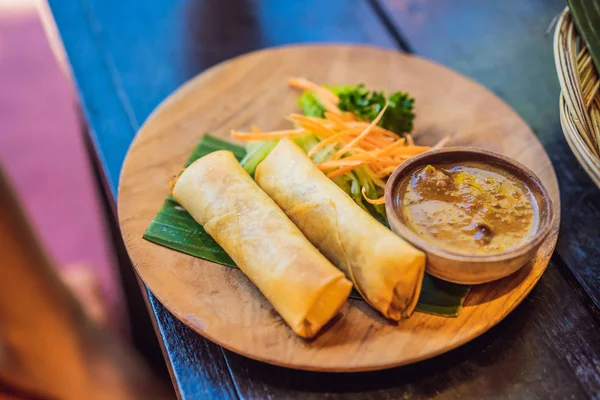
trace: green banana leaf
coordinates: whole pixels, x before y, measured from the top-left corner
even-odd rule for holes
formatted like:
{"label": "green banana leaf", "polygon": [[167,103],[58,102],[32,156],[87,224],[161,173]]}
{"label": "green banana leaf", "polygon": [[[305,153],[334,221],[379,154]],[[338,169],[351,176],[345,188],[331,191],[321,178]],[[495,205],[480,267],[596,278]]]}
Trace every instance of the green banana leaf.
{"label": "green banana leaf", "polygon": [[[234,262],[227,254],[182,207],[177,204],[171,197],[167,197],[160,210],[148,228],[143,237],[151,242],[197,257],[231,267],[237,268]],[[423,283],[419,301],[416,310],[423,312],[450,317],[458,315],[470,286],[446,282],[426,274]],[[187,162],[186,167],[198,158],[217,150],[231,150],[239,161],[247,154],[244,148],[205,134]],[[353,292],[350,297],[361,299],[359,293]]]}
{"label": "green banana leaf", "polygon": [[594,62],[597,72],[600,73],[600,2],[597,0],[568,0],[570,11],[574,18],[578,30],[585,42]]}

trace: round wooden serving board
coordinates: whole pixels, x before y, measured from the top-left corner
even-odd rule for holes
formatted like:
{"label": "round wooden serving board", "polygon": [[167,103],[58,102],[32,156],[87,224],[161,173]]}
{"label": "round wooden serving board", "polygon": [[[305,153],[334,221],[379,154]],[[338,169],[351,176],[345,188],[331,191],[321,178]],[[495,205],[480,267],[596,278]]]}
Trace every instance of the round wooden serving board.
{"label": "round wooden serving board", "polygon": [[[188,82],[158,106],[138,133],[128,153],[121,176],[119,191],[119,219],[127,250],[139,275],[161,302],[178,318],[200,334],[226,348],[251,358],[286,367],[322,371],[360,371],[381,369],[416,362],[448,351],[478,336],[499,322],[522,301],[542,275],[548,263],[557,239],[560,210],[558,185],[552,165],[542,146],[523,120],[509,107],[488,90],[461,75],[435,63],[393,51],[361,46],[320,45],[283,47],[251,53],[217,65]],[[529,167],[538,175],[552,197],[555,216],[551,233],[532,262],[508,278],[473,288],[458,318],[448,318],[419,313],[396,324],[382,318],[363,301],[350,299],[338,315],[315,340],[307,341],[295,336],[261,294],[239,270],[215,264],[145,241],[142,236],[168,194],[168,182],[182,167],[194,147],[205,132],[230,140],[230,129],[247,129],[254,124],[266,130],[290,127],[283,117],[296,110],[297,93],[286,85],[289,76],[304,76],[318,83],[337,84],[364,82],[368,88],[388,91],[408,91],[416,100],[415,140],[421,144],[431,145],[447,134],[452,136],[452,145],[469,145],[501,153],[517,160]]]}

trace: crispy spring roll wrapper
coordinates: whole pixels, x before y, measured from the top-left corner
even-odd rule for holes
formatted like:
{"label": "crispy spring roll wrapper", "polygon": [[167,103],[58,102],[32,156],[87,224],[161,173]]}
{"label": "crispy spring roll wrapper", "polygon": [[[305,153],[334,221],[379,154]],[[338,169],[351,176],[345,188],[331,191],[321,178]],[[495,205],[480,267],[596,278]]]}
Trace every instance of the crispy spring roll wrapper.
{"label": "crispy spring roll wrapper", "polygon": [[190,213],[231,257],[237,265],[260,290],[295,333],[304,338],[311,338],[338,312],[350,293],[352,285],[305,237],[278,206],[261,190],[229,151],[217,151],[199,159],[192,164],[179,176],[172,190],[172,197]]}
{"label": "crispy spring roll wrapper", "polygon": [[395,320],[411,315],[418,300],[425,268],[425,255],[388,229],[359,206],[318,168],[298,146],[290,140],[283,139],[257,168],[255,178],[260,187],[272,198],[309,239],[332,263],[340,268],[352,282],[363,298],[386,317]]}

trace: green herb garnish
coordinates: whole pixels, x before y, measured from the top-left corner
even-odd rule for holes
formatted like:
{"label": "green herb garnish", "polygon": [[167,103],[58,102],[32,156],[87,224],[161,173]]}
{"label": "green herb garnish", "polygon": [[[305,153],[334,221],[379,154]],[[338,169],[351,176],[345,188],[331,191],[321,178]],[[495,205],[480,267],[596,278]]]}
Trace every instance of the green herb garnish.
{"label": "green herb garnish", "polygon": [[[340,99],[338,106],[342,111],[348,111],[353,113],[360,119],[367,121],[372,121],[381,111],[388,100],[390,102],[387,109],[378,125],[402,136],[407,133],[410,133],[413,129],[413,122],[415,117],[414,110],[414,100],[408,93],[400,92],[393,93],[387,100],[384,91],[370,91],[365,88],[363,83],[357,85],[327,86],[330,90],[336,94]],[[311,91],[304,91],[298,100],[299,105],[307,116],[323,117],[325,109],[316,96]]]}

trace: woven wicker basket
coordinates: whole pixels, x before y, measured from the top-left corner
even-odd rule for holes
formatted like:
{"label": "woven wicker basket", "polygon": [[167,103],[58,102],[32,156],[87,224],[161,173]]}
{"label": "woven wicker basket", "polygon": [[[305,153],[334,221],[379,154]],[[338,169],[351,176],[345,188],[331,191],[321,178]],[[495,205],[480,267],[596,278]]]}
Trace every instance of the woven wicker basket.
{"label": "woven wicker basket", "polygon": [[600,187],[600,81],[596,72],[590,55],[574,24],[572,17],[567,6],[558,20],[554,38],[554,56],[561,89],[560,102],[560,118],[563,131],[568,144],[574,154],[594,182]]}

